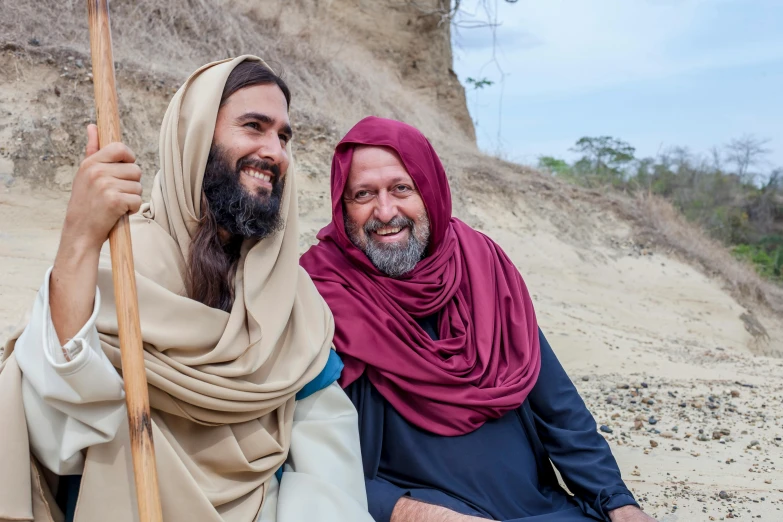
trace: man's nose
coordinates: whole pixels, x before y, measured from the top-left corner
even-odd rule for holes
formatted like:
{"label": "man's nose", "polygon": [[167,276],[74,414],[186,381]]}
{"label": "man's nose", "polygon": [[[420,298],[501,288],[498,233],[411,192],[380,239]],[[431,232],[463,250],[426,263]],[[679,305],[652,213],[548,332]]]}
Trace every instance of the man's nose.
{"label": "man's nose", "polygon": [[377,203],[375,210],[375,218],[383,223],[387,223],[398,214],[397,208],[396,204],[386,191],[381,191],[376,199]]}
{"label": "man's nose", "polygon": [[285,154],[285,150],[279,138],[274,133],[270,133],[270,135],[264,137],[257,151],[257,154],[261,159],[277,165],[281,163]]}

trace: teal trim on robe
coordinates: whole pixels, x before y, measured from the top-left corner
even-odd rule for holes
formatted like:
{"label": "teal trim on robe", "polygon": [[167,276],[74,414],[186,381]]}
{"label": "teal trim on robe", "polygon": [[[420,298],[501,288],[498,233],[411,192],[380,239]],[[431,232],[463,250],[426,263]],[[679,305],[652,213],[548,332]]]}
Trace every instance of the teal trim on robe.
{"label": "teal trim on robe", "polygon": [[[319,375],[299,391],[296,396],[296,400],[300,401],[329,386],[338,380],[344,367],[342,360],[334,350],[330,350],[329,356],[326,365]],[[276,471],[275,475],[280,483],[282,479],[283,471],[283,466]]]}
{"label": "teal trim on robe", "polygon": [[295,397],[297,401],[303,400],[318,391],[322,390],[338,380],[344,367],[342,360],[334,350],[330,350],[329,357],[325,366],[321,373],[314,379],[300,390]]}

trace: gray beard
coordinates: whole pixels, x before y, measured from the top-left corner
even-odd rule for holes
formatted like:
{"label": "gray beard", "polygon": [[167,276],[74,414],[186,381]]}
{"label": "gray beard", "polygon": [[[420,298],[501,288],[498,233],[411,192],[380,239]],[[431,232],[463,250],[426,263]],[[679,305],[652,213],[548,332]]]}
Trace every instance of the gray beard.
{"label": "gray beard", "polygon": [[[429,240],[430,233],[429,222],[425,214],[424,219],[419,219],[422,225],[416,226],[415,222],[407,217],[397,216],[387,223],[383,223],[375,219],[370,219],[363,227],[365,238],[360,237],[360,227],[345,214],[344,221],[346,233],[354,245],[362,251],[379,271],[392,278],[398,278],[414,269],[417,264],[424,256]],[[377,242],[373,239],[372,232],[385,226],[400,227],[409,227],[411,232],[407,241],[402,243],[386,244]]]}

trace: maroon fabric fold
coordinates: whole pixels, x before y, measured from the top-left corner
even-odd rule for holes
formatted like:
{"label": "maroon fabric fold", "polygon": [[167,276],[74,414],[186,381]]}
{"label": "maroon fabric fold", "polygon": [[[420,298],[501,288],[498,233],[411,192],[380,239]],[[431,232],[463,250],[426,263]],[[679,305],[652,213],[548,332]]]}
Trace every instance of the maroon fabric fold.
{"label": "maroon fabric fold", "polygon": [[[340,382],[344,388],[365,373],[377,390],[411,423],[432,433],[448,436],[470,433],[486,422],[520,406],[536,382],[541,365],[537,322],[529,293],[517,269],[497,244],[451,215],[451,196],[445,171],[431,144],[417,129],[398,121],[369,117],[356,124],[338,145],[332,161],[331,186],[333,211],[332,222],[318,233],[319,243],[305,253],[300,260],[334,314],[336,329],[334,344],[345,365]],[[354,246],[344,230],[342,194],[349,173],[353,149],[358,144],[384,146],[396,150],[423,198],[430,222],[431,236],[427,256],[412,271],[397,280],[379,273],[362,251]],[[414,320],[438,313],[440,340],[433,341]]]}

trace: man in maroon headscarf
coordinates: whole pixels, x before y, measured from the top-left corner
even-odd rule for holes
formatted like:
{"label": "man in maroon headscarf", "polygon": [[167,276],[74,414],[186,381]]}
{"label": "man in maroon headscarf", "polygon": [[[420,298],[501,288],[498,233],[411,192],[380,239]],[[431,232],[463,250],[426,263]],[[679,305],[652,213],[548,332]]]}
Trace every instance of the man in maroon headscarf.
{"label": "man in maroon headscarf", "polygon": [[[639,509],[589,411],[538,328],[531,298],[517,269],[496,243],[452,216],[450,191],[443,166],[428,140],[414,127],[395,121],[372,117],[360,121],[338,145],[333,159],[331,181],[333,221],[318,234],[319,242],[300,259],[334,314],[336,325],[334,343],[345,364],[340,382],[358,409],[364,471],[371,515],[378,521],[463,521],[484,519],[559,522],[598,520],[641,522],[653,520]],[[574,495],[570,497],[558,484],[551,460]]]}

